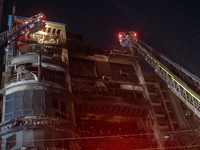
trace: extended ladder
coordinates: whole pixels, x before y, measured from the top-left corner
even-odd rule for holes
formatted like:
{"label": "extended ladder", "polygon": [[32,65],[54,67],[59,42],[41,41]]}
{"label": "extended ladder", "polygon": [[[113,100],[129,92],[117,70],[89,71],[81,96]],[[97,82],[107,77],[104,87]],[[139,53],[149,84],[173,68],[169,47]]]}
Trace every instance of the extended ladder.
{"label": "extended ladder", "polygon": [[45,27],[45,20],[46,22],[44,14],[40,13],[40,14],[34,16],[27,19],[22,23],[20,23],[12,28],[0,34],[0,45],[9,40],[10,40],[14,41],[15,39],[16,38],[12,39],[15,35],[16,35],[21,32],[23,32],[24,35],[27,31],[32,30],[36,28],[43,29],[41,28]]}
{"label": "extended ladder", "polygon": [[156,52],[150,47],[137,38],[135,32],[130,32],[126,33],[124,32],[120,32],[119,35],[119,39],[122,46],[133,46],[144,58],[154,69],[157,74],[166,82],[170,90],[184,102],[199,118],[200,116],[200,98],[199,93],[200,83],[199,79],[187,71],[183,68],[174,63],[164,56]]}

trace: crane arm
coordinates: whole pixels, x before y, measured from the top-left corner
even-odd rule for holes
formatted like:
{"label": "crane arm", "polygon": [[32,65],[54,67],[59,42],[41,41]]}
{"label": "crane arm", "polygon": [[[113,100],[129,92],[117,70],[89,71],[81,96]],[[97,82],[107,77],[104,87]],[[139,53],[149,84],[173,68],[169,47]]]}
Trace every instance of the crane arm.
{"label": "crane arm", "polygon": [[148,63],[153,67],[155,71],[167,84],[170,90],[184,102],[199,118],[200,116],[200,102],[199,89],[200,82],[197,78],[187,71],[181,67],[171,61],[166,57],[160,54],[155,51],[150,47],[137,38],[135,32],[130,32],[126,33],[124,32],[120,32],[118,36],[119,36],[119,40],[122,47],[132,47],[132,46],[143,56],[147,63]]}

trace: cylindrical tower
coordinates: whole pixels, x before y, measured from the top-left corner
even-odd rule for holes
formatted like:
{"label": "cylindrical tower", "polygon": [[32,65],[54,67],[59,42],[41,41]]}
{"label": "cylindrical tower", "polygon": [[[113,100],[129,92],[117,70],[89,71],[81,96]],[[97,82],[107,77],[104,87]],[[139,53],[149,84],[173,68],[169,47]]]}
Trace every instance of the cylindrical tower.
{"label": "cylindrical tower", "polygon": [[1,91],[3,94],[3,114],[2,118],[3,122],[0,124],[1,132],[1,150],[19,150],[23,149],[52,150],[78,150],[78,144],[76,140],[79,136],[78,130],[75,123],[75,117],[73,100],[73,96],[71,93],[69,68],[68,63],[68,54],[66,49],[62,45],[66,38],[65,24],[63,24],[52,22],[47,22],[44,30],[34,33],[28,33],[19,39],[11,46],[7,47],[7,54],[12,55],[9,60],[5,59],[6,69],[3,77],[4,87]]}

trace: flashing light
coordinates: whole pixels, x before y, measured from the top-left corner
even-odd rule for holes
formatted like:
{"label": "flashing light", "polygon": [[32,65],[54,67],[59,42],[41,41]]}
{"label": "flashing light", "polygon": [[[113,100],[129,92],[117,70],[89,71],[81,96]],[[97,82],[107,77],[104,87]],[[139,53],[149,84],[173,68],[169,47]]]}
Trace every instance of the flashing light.
{"label": "flashing light", "polygon": [[42,20],[43,23],[45,23],[45,20]]}
{"label": "flashing light", "polygon": [[134,33],[135,38],[137,35],[137,33]]}
{"label": "flashing light", "polygon": [[28,21],[25,21],[26,24],[28,24]]}
{"label": "flashing light", "polygon": [[120,34],[119,37],[122,37],[122,34]]}
{"label": "flashing light", "polygon": [[40,18],[43,18],[43,15],[40,15]]}

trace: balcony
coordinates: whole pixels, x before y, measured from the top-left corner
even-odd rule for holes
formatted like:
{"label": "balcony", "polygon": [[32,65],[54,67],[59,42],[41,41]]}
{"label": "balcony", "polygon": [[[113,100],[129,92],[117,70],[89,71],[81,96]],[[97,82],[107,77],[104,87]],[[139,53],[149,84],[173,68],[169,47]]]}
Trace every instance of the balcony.
{"label": "balcony", "polygon": [[[14,74],[9,78],[9,82],[5,85],[7,86],[10,85],[14,83],[26,81],[30,81],[32,80],[39,81],[38,78],[38,71],[34,71],[28,72],[27,70],[27,72],[20,74]],[[67,84],[64,77],[53,75],[55,74],[51,75],[53,74],[45,74],[44,76],[44,80],[51,83],[55,83],[65,88],[67,87]]]}
{"label": "balcony", "polygon": [[56,62],[60,64],[63,63],[67,65],[68,65],[68,57],[67,50],[65,49],[63,50],[61,46],[54,45],[48,46],[47,46],[40,44],[24,44],[24,45],[20,47],[20,51],[16,52],[18,53],[18,55],[14,56],[12,60],[11,61],[10,65],[12,66],[17,65],[24,63],[34,63],[38,62],[38,57],[39,53],[40,53],[42,57],[42,61],[50,59],[51,61]]}
{"label": "balcony", "polygon": [[127,99],[128,99],[132,98],[131,99],[136,102],[137,101],[144,100],[144,96],[142,92],[136,91],[124,90],[113,88],[107,88],[98,87],[94,88],[85,88],[80,90],[74,89],[72,87],[73,94],[76,95],[87,95],[100,96],[119,97]]}
{"label": "balcony", "polygon": [[34,80],[38,81],[38,77],[36,76],[38,76],[37,72],[25,72],[27,73],[18,74],[14,74],[9,78],[9,82],[5,85],[7,86],[14,83],[23,81]]}
{"label": "balcony", "polygon": [[72,88],[74,96],[76,97],[74,102],[75,104],[76,112],[79,113],[94,113],[111,115],[115,115],[124,116],[122,115],[131,116],[142,116],[147,114],[149,110],[149,105],[147,101],[144,97],[142,92],[117,89],[111,88],[99,88],[95,87],[97,88],[85,88],[81,90],[77,91],[76,90]]}

